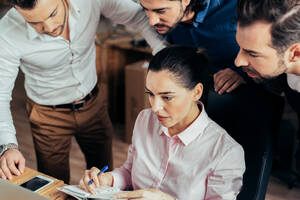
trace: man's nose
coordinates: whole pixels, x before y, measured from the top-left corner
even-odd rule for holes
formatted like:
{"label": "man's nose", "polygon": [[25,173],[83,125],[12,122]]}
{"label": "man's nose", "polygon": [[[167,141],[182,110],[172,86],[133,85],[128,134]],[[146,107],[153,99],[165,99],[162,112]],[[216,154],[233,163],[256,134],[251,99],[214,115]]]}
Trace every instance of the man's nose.
{"label": "man's nose", "polygon": [[235,59],[235,65],[238,67],[244,66],[248,66],[249,63],[247,59],[243,53],[242,50],[239,50],[237,57]]}
{"label": "man's nose", "polygon": [[45,21],[44,24],[44,31],[48,33],[52,33],[55,29],[56,28],[54,24],[50,21]]}
{"label": "man's nose", "polygon": [[150,26],[153,26],[159,23],[160,21],[159,17],[156,13],[148,11],[147,13],[146,11],[146,13],[148,17]]}

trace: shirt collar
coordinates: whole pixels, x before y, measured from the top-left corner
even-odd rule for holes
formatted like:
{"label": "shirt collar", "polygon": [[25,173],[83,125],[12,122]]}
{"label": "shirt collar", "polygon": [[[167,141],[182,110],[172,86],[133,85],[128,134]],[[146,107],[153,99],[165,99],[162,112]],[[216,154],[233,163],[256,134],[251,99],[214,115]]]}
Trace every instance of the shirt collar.
{"label": "shirt collar", "polygon": [[28,35],[28,37],[31,41],[32,40],[36,38],[39,37],[40,34],[33,28],[28,24],[30,23],[24,22],[26,23],[26,27]]}
{"label": "shirt collar", "polygon": [[19,12],[13,7],[12,6],[13,11],[20,19],[25,25],[25,30],[27,30],[27,35],[30,40],[34,39],[36,36],[37,38],[38,32],[30,26]]}
{"label": "shirt collar", "polygon": [[[28,38],[31,40],[33,40],[39,37],[40,38],[45,39],[50,37],[52,38],[54,38],[45,34],[41,34],[39,33],[33,28],[24,20],[26,24],[27,34],[28,32]],[[70,0],[67,0],[69,7],[69,20],[67,21],[70,21],[70,18],[73,17],[75,18],[73,19],[79,19],[80,15],[80,10],[76,4],[72,4]]]}
{"label": "shirt collar", "polygon": [[206,6],[204,10],[200,11],[196,14],[196,17],[194,22],[193,24],[196,28],[198,25],[198,23],[203,23],[207,14],[208,10],[211,0],[206,0]]}
{"label": "shirt collar", "polygon": [[[180,133],[174,136],[174,137],[178,137],[182,143],[186,146],[188,145],[194,140],[201,134],[202,134],[209,123],[209,118],[204,108],[204,105],[200,102],[199,102],[202,111],[201,112],[199,115],[190,126]],[[165,127],[161,125],[161,128],[160,135],[164,134],[170,137],[170,135],[168,132],[168,128]]]}

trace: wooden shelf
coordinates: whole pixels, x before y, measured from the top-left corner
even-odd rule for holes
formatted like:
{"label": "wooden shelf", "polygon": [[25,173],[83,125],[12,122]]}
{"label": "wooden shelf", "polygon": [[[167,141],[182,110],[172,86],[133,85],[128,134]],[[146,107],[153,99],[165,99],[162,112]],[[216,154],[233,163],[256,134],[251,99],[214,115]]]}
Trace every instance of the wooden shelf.
{"label": "wooden shelf", "polygon": [[149,47],[145,48],[141,47],[135,47],[131,45],[131,42],[134,37],[124,34],[120,36],[109,37],[110,33],[103,33],[97,35],[96,41],[97,61],[96,59],[97,71],[99,79],[102,84],[106,84],[107,88],[107,92],[109,109],[109,113],[111,118],[113,122],[124,123],[125,119],[125,66],[141,60],[150,60],[152,56],[152,49]]}

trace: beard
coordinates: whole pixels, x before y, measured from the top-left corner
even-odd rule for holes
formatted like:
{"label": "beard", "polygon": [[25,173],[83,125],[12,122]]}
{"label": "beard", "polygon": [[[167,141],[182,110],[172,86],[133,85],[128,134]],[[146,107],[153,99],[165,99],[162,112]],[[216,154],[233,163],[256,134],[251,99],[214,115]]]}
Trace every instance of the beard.
{"label": "beard", "polygon": [[[255,78],[254,76],[252,77],[251,77],[255,83],[262,83],[266,81],[267,79],[260,75],[255,69],[250,66],[246,66],[248,67],[242,67],[242,69],[244,72],[249,73],[250,71],[250,73],[255,75]],[[248,74],[246,75],[250,76]]]}
{"label": "beard", "polygon": [[[44,32],[44,34],[48,34],[50,36],[55,37],[60,36],[63,32],[64,31],[67,19],[67,11],[66,6],[64,0],[62,0],[62,2],[64,9],[64,16],[62,24],[59,26],[52,32]],[[55,35],[53,35],[53,32],[57,32],[55,31],[59,30],[59,32]]]}
{"label": "beard", "polygon": [[66,6],[64,0],[62,0],[62,2],[64,9],[64,17],[63,22],[61,26],[61,29],[58,35],[61,35],[63,32],[66,24],[67,12]]}
{"label": "beard", "polygon": [[177,26],[180,22],[181,21],[177,21],[174,25],[170,26],[169,26],[165,24],[155,24],[154,27],[161,28],[165,27],[165,28],[169,29],[164,33],[159,33],[157,30],[158,34],[162,35],[166,35],[173,31]]}
{"label": "beard", "polygon": [[282,74],[286,72],[287,68],[285,64],[284,63],[283,59],[279,59],[278,64],[277,62],[277,67],[275,71],[267,75],[263,75],[257,71],[250,65],[246,67],[242,67],[242,70],[247,73],[248,72],[249,72],[255,75],[254,76],[250,78],[252,78],[254,82],[259,83],[263,83],[269,80],[273,79]]}
{"label": "beard", "polygon": [[[188,10],[183,10],[183,8],[181,5],[180,12],[180,13],[174,24],[171,26],[164,24],[155,24],[154,27],[161,28],[165,27],[165,28],[169,29],[164,33],[160,35],[166,35],[174,30],[181,21],[185,15],[187,11]],[[158,33],[160,34],[159,31]]]}

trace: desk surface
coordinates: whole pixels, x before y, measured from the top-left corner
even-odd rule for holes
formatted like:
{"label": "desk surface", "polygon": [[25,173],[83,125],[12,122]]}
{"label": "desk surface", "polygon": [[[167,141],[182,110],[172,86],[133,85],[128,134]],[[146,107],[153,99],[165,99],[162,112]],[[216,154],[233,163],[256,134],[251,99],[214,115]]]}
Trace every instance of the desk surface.
{"label": "desk surface", "polygon": [[73,199],[64,193],[57,190],[56,189],[57,187],[61,187],[65,185],[63,181],[49,176],[32,169],[28,168],[25,168],[25,170],[23,174],[19,176],[15,176],[9,181],[18,185],[19,185],[36,176],[37,175],[42,175],[50,178],[55,181],[54,182],[50,184],[50,185],[44,188],[37,192],[39,194],[47,198],[55,200],[69,200]]}

